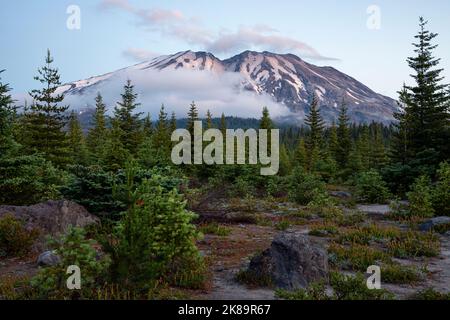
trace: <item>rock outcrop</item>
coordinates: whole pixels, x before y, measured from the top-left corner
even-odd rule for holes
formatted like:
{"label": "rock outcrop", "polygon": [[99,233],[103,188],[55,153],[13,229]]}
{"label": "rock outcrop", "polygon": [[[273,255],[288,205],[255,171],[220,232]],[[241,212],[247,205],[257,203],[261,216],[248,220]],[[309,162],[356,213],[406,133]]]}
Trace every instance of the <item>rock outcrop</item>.
{"label": "rock outcrop", "polygon": [[58,201],[51,201],[29,206],[0,206],[0,217],[8,213],[12,213],[15,217],[24,221],[26,228],[33,229],[38,229],[44,234],[55,235],[65,233],[70,226],[77,227],[85,227],[91,224],[99,223],[99,219],[90,213],[82,206],[70,201],[62,200]]}
{"label": "rock outcrop", "polygon": [[258,277],[265,278],[269,277],[275,287],[291,290],[306,287],[312,282],[327,278],[328,272],[328,258],[325,250],[317,244],[311,242],[308,237],[303,234],[286,232],[276,236],[269,249],[265,250],[262,254],[255,257],[250,261],[249,271]]}

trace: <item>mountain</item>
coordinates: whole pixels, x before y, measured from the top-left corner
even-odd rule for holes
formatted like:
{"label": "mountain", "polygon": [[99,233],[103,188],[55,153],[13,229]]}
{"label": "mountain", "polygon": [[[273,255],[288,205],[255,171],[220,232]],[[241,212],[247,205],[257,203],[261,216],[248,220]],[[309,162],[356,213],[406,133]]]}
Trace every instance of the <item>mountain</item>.
{"label": "mountain", "polygon": [[[96,93],[101,92],[105,97],[105,101],[112,106],[119,99],[125,79],[132,80],[139,95],[139,99],[154,115],[161,103],[166,103],[168,110],[180,108],[180,116],[187,109],[188,101],[195,100],[199,105],[214,109],[216,114],[224,112],[228,115],[248,111],[247,116],[259,117],[259,111],[263,105],[268,105],[274,115],[287,121],[298,122],[303,119],[314,93],[318,98],[321,113],[328,122],[337,119],[340,104],[343,99],[349,108],[349,114],[353,122],[389,122],[393,120],[393,113],[398,108],[396,102],[390,98],[377,93],[353,78],[331,67],[320,67],[309,63],[292,54],[281,54],[247,51],[225,60],[220,60],[211,53],[186,51],[170,55],[158,57],[152,60],[100,76],[63,85],[58,91],[65,94],[68,102],[74,108],[92,107]],[[259,108],[250,109],[254,105]]]}

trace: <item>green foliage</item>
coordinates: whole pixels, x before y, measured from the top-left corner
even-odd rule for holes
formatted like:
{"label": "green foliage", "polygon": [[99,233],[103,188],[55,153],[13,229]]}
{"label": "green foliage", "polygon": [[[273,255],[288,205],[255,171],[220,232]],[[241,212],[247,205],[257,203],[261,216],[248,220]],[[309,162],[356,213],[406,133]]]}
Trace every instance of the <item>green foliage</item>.
{"label": "green foliage", "polygon": [[[13,121],[15,109],[16,108],[12,107],[13,101],[9,93],[11,89],[8,84],[3,84],[0,77],[0,158],[6,155],[14,145],[13,132],[12,133],[13,125]],[[3,71],[5,70],[0,70],[0,75]]]}
{"label": "green foliage", "polygon": [[413,267],[404,266],[396,264],[389,264],[382,267],[381,272],[382,281],[386,283],[399,284],[411,284],[420,281],[422,278],[420,273]]}
{"label": "green foliage", "polygon": [[167,192],[161,185],[161,178],[156,175],[144,180],[139,184],[135,183],[136,168],[132,164],[126,170],[126,185],[125,190],[128,197],[128,209],[124,214],[115,231],[114,238],[105,243],[105,249],[112,254],[112,272],[113,278],[127,286],[141,285],[142,289],[153,280],[164,278],[171,274],[190,271],[183,269],[193,265],[199,266],[203,263],[194,242],[199,235],[191,221],[197,216],[186,210],[186,203],[175,189]]}
{"label": "green foliage", "polygon": [[113,198],[113,189],[115,178],[114,174],[106,171],[99,166],[89,166],[76,165],[72,166],[68,166],[68,170],[72,175],[68,184],[60,190],[65,198],[84,206],[89,212],[96,214],[106,214],[110,217],[113,217],[117,215],[125,209],[125,204]]}
{"label": "green foliage", "polygon": [[94,160],[100,160],[104,154],[104,150],[107,141],[108,133],[106,126],[106,106],[103,101],[103,98],[99,92],[95,100],[96,106],[95,113],[93,119],[92,128],[89,130],[86,142],[89,150]]}
{"label": "green foliage", "polygon": [[129,79],[124,87],[124,91],[121,95],[122,99],[117,105],[114,110],[114,114],[115,120],[122,133],[120,136],[121,143],[128,152],[133,155],[137,152],[137,149],[142,140],[142,134],[140,118],[142,113],[136,113],[136,108],[140,106],[136,101],[138,95],[134,91],[134,87]]}
{"label": "green foliage", "polygon": [[232,229],[231,228],[226,226],[220,225],[217,223],[210,223],[208,224],[204,224],[199,226],[199,231],[204,234],[210,234],[224,237],[229,235],[232,231]]}
{"label": "green foliage", "polygon": [[240,283],[244,284],[251,287],[272,287],[273,285],[273,281],[270,275],[252,272],[253,271],[243,269],[238,272],[235,276],[236,280]]}
{"label": "green foliage", "polygon": [[285,231],[289,228],[291,227],[291,223],[287,220],[282,220],[278,222],[275,226],[276,230],[281,231]]}
{"label": "green foliage", "polygon": [[379,290],[371,290],[367,288],[366,280],[363,274],[359,273],[354,276],[350,275],[346,275],[336,272],[332,272],[330,275],[330,285],[333,290],[332,294],[328,294],[326,283],[323,281],[312,283],[308,288],[291,291],[277,289],[275,293],[278,298],[289,300],[390,300],[394,299],[394,295],[388,291],[383,289]]}
{"label": "green foliage", "polygon": [[331,263],[337,266],[347,269],[357,271],[366,272],[367,268],[372,265],[376,265],[380,262],[390,262],[389,256],[381,250],[373,248],[369,246],[354,244],[349,247],[342,246],[335,243],[332,243],[328,249],[329,253],[329,259]]}
{"label": "green foliage", "polygon": [[366,283],[366,279],[363,274],[359,273],[355,276],[341,274],[333,271],[330,275],[330,284],[334,291],[335,299],[338,300],[390,300],[394,299],[394,295],[388,291],[384,289],[376,289],[372,290],[367,287]]}
{"label": "green foliage", "polygon": [[318,177],[313,174],[307,173],[304,169],[300,167],[295,167],[289,179],[288,194],[290,200],[303,205],[306,205],[313,200],[318,193],[325,193],[325,185]]}
{"label": "green foliage", "polygon": [[24,222],[16,218],[11,214],[4,214],[0,219],[0,257],[13,257],[22,256],[26,254],[30,251],[31,247],[39,234],[38,230],[35,229],[31,230],[27,230],[24,226]]}
{"label": "green foliage", "polygon": [[386,183],[382,179],[381,175],[375,170],[364,172],[358,175],[356,181],[356,196],[362,201],[369,203],[385,203],[388,199],[390,195]]}
{"label": "green foliage", "polygon": [[389,241],[387,245],[389,253],[394,256],[398,258],[432,257],[438,256],[440,253],[440,243],[439,239],[435,234],[431,233],[422,233],[411,231],[407,231],[409,232],[404,232]]}
{"label": "green foliage", "polygon": [[409,215],[414,216],[421,217],[425,218],[434,216],[434,211],[432,201],[432,191],[430,186],[431,182],[427,176],[420,176],[415,182],[411,189],[407,194],[409,202]]}
{"label": "green foliage", "polygon": [[326,284],[323,280],[319,282],[315,282],[311,284],[305,289],[301,289],[293,291],[289,291],[281,289],[277,289],[275,292],[276,297],[281,299],[288,300],[312,300],[316,301],[327,300],[331,300],[333,297],[328,296],[326,292]]}
{"label": "green foliage", "polygon": [[0,204],[28,205],[50,199],[58,199],[60,196],[59,190],[60,186],[64,184],[66,176],[63,172],[53,167],[51,163],[44,159],[43,156],[36,154],[37,155],[10,157],[0,159]]}
{"label": "green foliage", "polygon": [[436,214],[440,216],[445,215],[450,217],[450,165],[447,161],[440,164],[440,167],[437,172],[437,176],[438,180],[435,187],[432,192],[432,200],[433,208]]}
{"label": "green foliage", "polygon": [[416,293],[410,297],[411,299],[416,300],[450,300],[450,292],[446,293],[442,293],[437,291],[432,288],[427,288]]}
{"label": "green foliage", "polygon": [[69,156],[72,164],[73,163],[84,165],[88,163],[89,159],[88,150],[86,146],[84,136],[79,122],[78,117],[75,112],[72,111],[69,121],[68,127],[69,127],[68,137],[69,147]]}
{"label": "green foliage", "polygon": [[55,298],[59,299],[72,297],[74,292],[68,289],[66,285],[67,275],[67,268],[72,265],[78,266],[81,271],[81,294],[89,298],[92,290],[102,283],[109,267],[110,261],[109,257],[104,255],[98,258],[98,254],[94,247],[95,241],[86,239],[84,230],[79,228],[71,228],[66,234],[57,239],[51,239],[50,244],[54,251],[60,258],[60,263],[54,266],[43,268],[39,272],[31,281],[32,286],[35,288],[40,298]]}
{"label": "green foliage", "polygon": [[63,131],[66,121],[65,113],[69,107],[59,105],[64,99],[64,94],[56,94],[56,90],[61,86],[60,77],[57,69],[52,66],[53,60],[49,50],[45,60],[45,66],[38,70],[39,76],[34,78],[44,86],[39,90],[33,90],[29,93],[33,99],[31,110],[26,113],[27,123],[26,127],[27,141],[27,145],[31,151],[35,150],[43,154],[47,160],[51,161],[55,166],[63,166],[69,162],[68,151],[68,143],[66,137],[66,133]]}

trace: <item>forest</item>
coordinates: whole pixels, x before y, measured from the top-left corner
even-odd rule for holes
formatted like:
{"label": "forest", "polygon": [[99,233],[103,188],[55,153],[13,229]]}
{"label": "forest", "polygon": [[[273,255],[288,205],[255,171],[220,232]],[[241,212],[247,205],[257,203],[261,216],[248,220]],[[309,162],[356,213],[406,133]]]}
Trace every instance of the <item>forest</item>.
{"label": "forest", "polygon": [[[186,118],[179,119],[162,104],[158,115],[143,114],[134,85],[130,80],[124,84],[120,99],[115,106],[106,106],[100,91],[95,100],[95,112],[89,127],[83,127],[76,112],[63,103],[65,96],[56,93],[61,84],[59,71],[49,50],[35,78],[37,88],[29,92],[32,102],[19,108],[12,98],[6,70],[0,73],[0,268],[0,299],[192,299],[225,298],[220,286],[239,286],[242,297],[254,297],[252,289],[262,287],[271,298],[300,300],[393,299],[450,299],[449,256],[439,262],[446,272],[435,275],[433,266],[449,243],[450,218],[450,91],[434,54],[436,34],[427,30],[426,20],[421,19],[413,48],[414,54],[405,60],[411,71],[411,84],[399,89],[398,108],[393,124],[352,123],[344,99],[339,102],[339,117],[332,123],[325,123],[321,116],[318,98],[312,99],[304,124],[297,126],[282,124],[271,118],[269,109],[261,106],[261,115],[251,119],[239,119],[225,114],[200,116],[195,102],[186,107]],[[273,176],[260,176],[261,165],[174,165],[171,160],[172,134],[177,128],[187,129],[194,137],[194,122],[203,120],[203,129],[219,129],[224,136],[229,128],[280,129],[279,172]],[[276,235],[303,230],[309,238],[323,245],[327,259],[326,275],[308,277],[308,286],[283,286],[275,275],[258,265],[257,254],[268,248]],[[65,233],[48,235],[37,227],[31,228],[13,213],[11,207],[25,207],[58,200],[70,201],[84,207],[98,222],[84,227],[71,226]],[[370,265],[381,266],[383,286],[381,290],[369,290],[365,285],[365,272]],[[43,251],[50,252],[57,261],[19,273],[14,268],[22,262],[32,264]],[[80,290],[71,290],[66,287],[67,269],[71,265],[80,266],[82,277]],[[388,212],[381,215],[364,211],[374,205],[388,207]],[[225,274],[226,279],[218,284],[216,278]],[[427,223],[433,225],[424,232],[423,225]]]}

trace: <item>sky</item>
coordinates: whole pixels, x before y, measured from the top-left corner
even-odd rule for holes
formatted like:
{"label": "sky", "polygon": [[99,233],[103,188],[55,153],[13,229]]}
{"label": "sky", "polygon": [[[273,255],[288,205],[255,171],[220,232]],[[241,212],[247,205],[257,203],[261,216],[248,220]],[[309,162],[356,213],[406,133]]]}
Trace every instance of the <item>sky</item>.
{"label": "sky", "polygon": [[0,11],[0,69],[7,69],[2,75],[2,81],[9,83],[15,93],[23,93],[39,86],[33,78],[43,62],[47,48],[51,49],[64,83],[82,79],[116,70],[159,55],[188,50],[211,52],[220,58],[228,58],[245,50],[270,51],[280,53],[294,53],[307,61],[320,66],[330,65],[362,82],[377,92],[396,98],[404,82],[409,83],[410,70],[405,59],[413,53],[412,43],[418,28],[418,17],[423,16],[429,20],[429,30],[439,33],[435,55],[442,58],[441,66],[445,69],[444,76],[450,80],[450,0],[423,1],[415,0],[349,0],[345,1],[331,0],[314,1],[284,0],[273,1],[263,0],[190,0],[70,0],[2,0]]}

